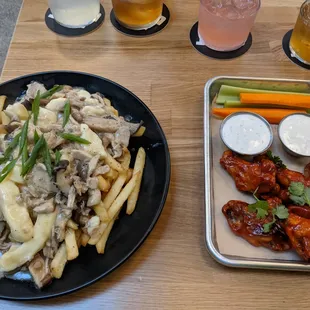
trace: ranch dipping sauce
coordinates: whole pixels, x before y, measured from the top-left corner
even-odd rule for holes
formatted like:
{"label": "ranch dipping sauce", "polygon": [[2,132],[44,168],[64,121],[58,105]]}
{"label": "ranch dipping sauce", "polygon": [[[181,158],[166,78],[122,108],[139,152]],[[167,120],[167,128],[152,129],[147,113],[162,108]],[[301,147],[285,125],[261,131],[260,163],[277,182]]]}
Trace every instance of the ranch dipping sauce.
{"label": "ranch dipping sauce", "polygon": [[271,127],[269,123],[262,117],[256,114],[247,112],[237,112],[227,117],[222,123],[220,130],[220,135],[224,144],[230,149],[235,152],[244,155],[257,155],[262,153],[268,150],[271,145],[273,140],[273,136]]}
{"label": "ranch dipping sauce", "polygon": [[310,156],[310,116],[306,114],[298,113],[287,116],[282,120],[279,126],[278,131],[280,139],[286,149],[291,153],[295,155],[306,156]]}

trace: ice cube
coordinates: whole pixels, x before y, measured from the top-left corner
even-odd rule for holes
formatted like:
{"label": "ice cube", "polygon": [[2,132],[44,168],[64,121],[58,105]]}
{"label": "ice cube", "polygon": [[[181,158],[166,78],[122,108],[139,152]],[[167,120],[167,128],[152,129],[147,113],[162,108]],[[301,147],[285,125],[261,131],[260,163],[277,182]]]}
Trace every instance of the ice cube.
{"label": "ice cube", "polygon": [[241,10],[250,9],[256,7],[257,7],[258,1],[256,0],[232,0],[233,3],[236,8]]}

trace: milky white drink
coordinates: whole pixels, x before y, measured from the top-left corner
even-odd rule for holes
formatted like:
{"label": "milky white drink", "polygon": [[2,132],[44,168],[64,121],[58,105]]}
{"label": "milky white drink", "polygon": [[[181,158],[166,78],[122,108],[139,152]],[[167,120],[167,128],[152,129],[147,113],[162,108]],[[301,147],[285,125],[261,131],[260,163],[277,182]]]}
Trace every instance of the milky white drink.
{"label": "milky white drink", "polygon": [[56,21],[60,24],[67,27],[73,28],[77,28],[86,26],[91,23],[95,21],[97,17],[100,12],[100,0],[49,0],[49,6]]}
{"label": "milky white drink", "polygon": [[297,114],[288,117],[282,121],[279,127],[279,135],[284,145],[289,149],[298,154],[305,156],[310,156],[310,136],[309,132],[310,126],[310,117],[305,115]]}
{"label": "milky white drink", "polygon": [[254,114],[246,113],[238,113],[233,115],[224,121],[221,130],[221,136],[223,140],[227,147],[236,152],[241,154],[250,155],[255,155],[260,153],[266,150],[271,143],[272,138],[272,134],[270,128],[267,123],[258,116]]}

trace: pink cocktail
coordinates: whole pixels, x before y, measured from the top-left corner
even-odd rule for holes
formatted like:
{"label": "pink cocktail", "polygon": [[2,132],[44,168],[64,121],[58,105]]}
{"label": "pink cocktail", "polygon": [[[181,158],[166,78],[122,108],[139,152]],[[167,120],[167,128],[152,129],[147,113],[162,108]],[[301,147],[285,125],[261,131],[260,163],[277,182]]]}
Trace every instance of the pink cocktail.
{"label": "pink cocktail", "polygon": [[255,18],[260,7],[260,0],[200,0],[199,17],[199,24],[198,31],[200,36],[208,47],[214,50],[221,51],[230,51],[235,50],[244,45],[247,39],[255,20]]}

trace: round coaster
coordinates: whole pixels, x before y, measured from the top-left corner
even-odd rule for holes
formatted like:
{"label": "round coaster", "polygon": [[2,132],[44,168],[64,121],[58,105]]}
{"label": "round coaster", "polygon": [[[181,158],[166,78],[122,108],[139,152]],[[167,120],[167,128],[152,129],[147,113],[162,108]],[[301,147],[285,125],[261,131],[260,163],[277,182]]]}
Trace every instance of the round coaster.
{"label": "round coaster", "polygon": [[105,17],[105,13],[104,9],[102,5],[100,5],[100,11],[101,15],[99,19],[95,22],[89,25],[84,28],[69,28],[58,24],[54,18],[49,17],[50,14],[52,14],[50,9],[48,9],[45,15],[45,22],[48,28],[54,32],[60,35],[69,36],[79,36],[84,35],[97,29],[103,22]]}
{"label": "round coaster", "polygon": [[190,40],[193,46],[197,51],[206,56],[212,58],[224,60],[236,58],[241,56],[247,52],[250,48],[252,44],[252,37],[251,33],[250,33],[246,42],[243,46],[238,49],[233,51],[225,52],[216,51],[211,49],[205,45],[201,45],[197,44],[200,40],[198,33],[198,22],[196,22],[191,29],[190,34]]}
{"label": "round coaster", "polygon": [[294,63],[298,65],[303,68],[310,70],[310,65],[308,65],[302,62],[296,58],[291,56],[293,55],[292,54],[289,45],[290,40],[293,30],[291,30],[287,32],[283,38],[282,42],[282,46],[285,53],[290,60]]}
{"label": "round coaster", "polygon": [[143,37],[153,35],[163,30],[167,25],[170,19],[170,13],[168,7],[164,4],[163,3],[162,19],[166,18],[164,19],[166,20],[160,20],[159,23],[148,29],[144,30],[135,30],[129,29],[119,23],[116,18],[114,12],[113,8],[110,15],[111,22],[114,27],[120,32],[126,35],[130,36],[139,37]]}

